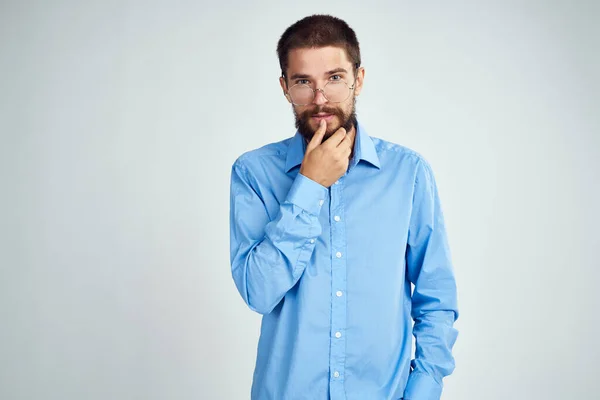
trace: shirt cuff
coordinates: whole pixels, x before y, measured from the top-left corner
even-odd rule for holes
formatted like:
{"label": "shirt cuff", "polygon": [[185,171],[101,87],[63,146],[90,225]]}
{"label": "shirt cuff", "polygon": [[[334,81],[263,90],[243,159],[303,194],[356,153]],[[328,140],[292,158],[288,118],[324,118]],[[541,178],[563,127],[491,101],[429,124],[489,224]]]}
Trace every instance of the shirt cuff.
{"label": "shirt cuff", "polygon": [[319,215],[322,206],[328,190],[326,187],[299,173],[298,173],[288,193],[286,201],[295,204],[308,212],[315,215]]}
{"label": "shirt cuff", "polygon": [[442,386],[435,381],[432,377],[422,372],[414,371],[410,373],[404,395],[404,400],[438,400],[441,398],[442,390]]}

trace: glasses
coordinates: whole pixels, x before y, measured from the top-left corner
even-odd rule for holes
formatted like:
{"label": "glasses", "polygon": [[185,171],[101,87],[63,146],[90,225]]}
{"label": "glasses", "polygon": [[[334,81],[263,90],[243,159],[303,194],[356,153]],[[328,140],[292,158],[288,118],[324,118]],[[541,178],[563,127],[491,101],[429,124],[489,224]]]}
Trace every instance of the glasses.
{"label": "glasses", "polygon": [[322,89],[313,89],[310,85],[304,84],[295,84],[288,90],[287,94],[294,105],[303,106],[311,104],[313,100],[317,90],[321,91],[328,102],[335,103],[339,103],[348,99],[352,90],[355,88],[355,82],[351,87],[343,80],[335,80],[333,81],[329,81]]}

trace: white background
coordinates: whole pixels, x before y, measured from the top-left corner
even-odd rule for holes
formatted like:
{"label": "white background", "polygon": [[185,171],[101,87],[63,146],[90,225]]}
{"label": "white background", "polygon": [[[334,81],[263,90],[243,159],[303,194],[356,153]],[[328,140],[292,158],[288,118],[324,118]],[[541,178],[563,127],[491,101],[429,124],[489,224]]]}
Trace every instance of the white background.
{"label": "white background", "polygon": [[440,1],[398,2],[308,1],[298,2],[65,1],[1,1],[0,9],[0,399],[248,399],[261,317],[245,306],[231,279],[229,260],[229,184],[231,163],[243,152],[294,135],[293,114],[278,85],[277,41],[287,26],[312,13],[330,13],[346,20],[358,34],[366,73],[365,84],[356,112],[370,135],[407,146],[421,153],[432,164],[443,204],[459,290],[459,336],[455,346],[456,372],[445,380],[444,400],[598,399],[600,244],[600,119],[598,114],[600,97],[600,4],[596,1]]}

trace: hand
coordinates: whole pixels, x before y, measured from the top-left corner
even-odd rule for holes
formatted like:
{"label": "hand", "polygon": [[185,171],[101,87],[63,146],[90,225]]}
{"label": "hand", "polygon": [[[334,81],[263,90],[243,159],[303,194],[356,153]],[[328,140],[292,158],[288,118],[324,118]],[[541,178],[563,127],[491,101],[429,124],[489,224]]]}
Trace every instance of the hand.
{"label": "hand", "polygon": [[353,140],[356,130],[349,134],[341,126],[333,135],[323,142],[323,138],[326,130],[327,125],[325,121],[321,120],[320,125],[307,146],[303,161],[299,172],[303,175],[313,180],[326,187],[330,186],[342,176],[346,171],[348,167],[350,155],[352,151]]}

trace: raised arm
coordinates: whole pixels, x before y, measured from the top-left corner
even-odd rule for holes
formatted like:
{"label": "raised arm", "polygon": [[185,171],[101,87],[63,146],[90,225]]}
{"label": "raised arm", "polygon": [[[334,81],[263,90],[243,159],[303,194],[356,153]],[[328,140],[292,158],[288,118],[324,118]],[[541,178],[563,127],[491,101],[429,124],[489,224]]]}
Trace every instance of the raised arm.
{"label": "raised arm", "polygon": [[253,187],[253,178],[250,171],[238,160],[232,165],[230,193],[230,252],[231,270],[237,289],[249,308],[261,314],[270,313],[281,300],[289,289],[293,287],[301,276],[315,247],[316,239],[323,232],[318,217],[328,189],[298,172],[285,200],[280,205],[277,216],[270,221],[264,202]]}

